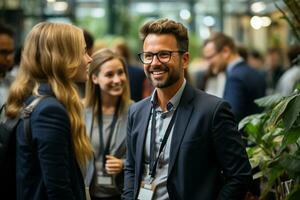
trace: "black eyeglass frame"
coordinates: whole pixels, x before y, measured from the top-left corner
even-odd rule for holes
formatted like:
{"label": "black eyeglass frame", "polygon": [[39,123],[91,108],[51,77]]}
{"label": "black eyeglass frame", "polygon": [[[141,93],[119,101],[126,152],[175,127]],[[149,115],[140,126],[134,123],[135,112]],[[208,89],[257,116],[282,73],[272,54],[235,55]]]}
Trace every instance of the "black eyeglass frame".
{"label": "black eyeglass frame", "polygon": [[[164,63],[168,63],[171,59],[172,54],[175,53],[183,54],[187,52],[182,50],[173,51],[165,50],[161,50],[163,51],[159,51],[156,53],[148,52],[144,52],[138,53],[138,56],[140,60],[143,64],[151,64],[153,61],[155,55],[159,61],[159,62]],[[161,61],[159,57],[159,53],[160,54],[162,53],[167,53],[169,54],[169,58],[168,61],[164,62]],[[144,56],[142,55],[146,53],[148,53],[152,55],[152,57],[151,62],[145,62],[143,58]]]}

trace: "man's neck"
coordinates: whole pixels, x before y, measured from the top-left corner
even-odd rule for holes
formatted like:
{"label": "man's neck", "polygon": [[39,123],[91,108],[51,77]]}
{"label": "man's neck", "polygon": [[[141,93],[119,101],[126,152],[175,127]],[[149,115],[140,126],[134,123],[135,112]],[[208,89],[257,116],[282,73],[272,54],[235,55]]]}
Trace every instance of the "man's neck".
{"label": "man's neck", "polygon": [[228,58],[228,63],[230,63],[240,58],[239,54],[233,53],[235,54],[230,55],[229,60]]}
{"label": "man's neck", "polygon": [[170,100],[176,93],[179,90],[183,83],[183,79],[176,82],[176,83],[168,87],[164,88],[157,88],[157,97],[159,105],[163,111],[166,111],[167,109],[167,105]]}

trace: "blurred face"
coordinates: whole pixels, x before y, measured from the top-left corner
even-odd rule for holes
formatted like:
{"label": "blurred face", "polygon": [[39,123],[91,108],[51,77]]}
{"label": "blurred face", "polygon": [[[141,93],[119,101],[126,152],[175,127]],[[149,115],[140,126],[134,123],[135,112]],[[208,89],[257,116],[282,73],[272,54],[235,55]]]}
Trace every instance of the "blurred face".
{"label": "blurred face", "polygon": [[172,52],[167,62],[163,62],[164,60],[164,54],[160,55],[161,59],[158,59],[158,55],[154,55],[151,64],[144,64],[144,70],[146,75],[151,81],[153,86],[159,88],[165,88],[175,84],[176,83],[183,80],[184,76],[184,70],[188,65],[189,54],[186,51],[183,55],[176,51],[180,50],[177,46],[177,42],[175,37],[171,34],[150,34],[144,39],[143,52],[155,54],[162,51],[167,51]]}
{"label": "blurred face", "polygon": [[203,49],[203,56],[207,63],[209,68],[213,74],[217,74],[220,72],[225,70],[227,65],[226,61],[223,54],[223,51],[218,52],[215,48],[215,46],[213,42],[210,42],[206,44]]}
{"label": "blurred face", "polygon": [[100,89],[101,89],[102,95],[107,95],[113,97],[121,96],[123,93],[125,89],[127,79],[123,64],[122,63],[119,59],[115,59],[105,62],[100,68],[100,72],[96,75],[92,75],[92,80],[95,85],[99,85]]}
{"label": "blurred face", "polygon": [[87,71],[88,69],[88,64],[91,63],[92,59],[88,54],[85,48],[84,52],[81,62],[80,66],[79,66],[76,74],[74,78],[75,82],[86,82],[86,81],[88,77]]}
{"label": "blurred face", "polygon": [[0,34],[0,72],[5,72],[10,69],[11,69],[14,63],[14,43],[13,38],[6,34]]}
{"label": "blurred face", "polygon": [[247,61],[250,66],[255,68],[258,69],[262,68],[264,64],[263,60],[256,58],[255,58],[252,56],[248,56],[248,57]]}
{"label": "blurred face", "polygon": [[265,63],[266,67],[270,70],[273,70],[279,67],[280,67],[280,57],[279,53],[275,52],[269,52],[268,54],[267,52],[266,59],[266,65]]}

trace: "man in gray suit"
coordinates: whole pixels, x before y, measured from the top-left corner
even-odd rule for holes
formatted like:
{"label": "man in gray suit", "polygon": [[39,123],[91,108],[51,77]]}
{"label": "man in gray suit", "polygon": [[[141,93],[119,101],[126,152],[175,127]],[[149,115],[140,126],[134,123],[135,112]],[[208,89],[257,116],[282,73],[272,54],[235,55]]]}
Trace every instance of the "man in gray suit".
{"label": "man in gray suit", "polygon": [[131,106],[128,117],[127,146],[128,150],[125,165],[125,186],[122,199],[155,199],[159,200],[172,199],[190,200],[235,199],[243,199],[247,190],[248,185],[252,180],[251,169],[240,134],[237,130],[237,125],[231,112],[228,103],[220,99],[193,88],[187,83],[184,77],[184,71],[188,66],[189,62],[188,41],[187,29],[180,23],[166,19],[159,19],[145,24],[140,31],[143,43],[143,52],[139,56],[144,65],[144,71],[155,88],[152,96]]}

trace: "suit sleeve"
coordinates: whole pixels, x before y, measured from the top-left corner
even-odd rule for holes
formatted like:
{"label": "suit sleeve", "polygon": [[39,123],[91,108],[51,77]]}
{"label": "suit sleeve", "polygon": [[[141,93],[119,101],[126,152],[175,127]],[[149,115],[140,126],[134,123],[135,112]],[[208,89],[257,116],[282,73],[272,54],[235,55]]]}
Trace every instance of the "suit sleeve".
{"label": "suit sleeve", "polygon": [[127,139],[127,151],[125,164],[124,173],[124,190],[122,195],[122,199],[125,200],[132,200],[134,197],[134,189],[135,169],[135,161],[134,156],[135,154],[132,147],[133,145],[131,139],[132,119],[131,109],[129,109],[128,115],[127,134],[126,141]]}
{"label": "suit sleeve", "polygon": [[34,137],[37,141],[37,151],[41,169],[42,173],[42,178],[46,188],[48,199],[62,200],[65,199],[73,199],[75,198],[72,192],[72,184],[70,178],[70,157],[73,152],[70,152],[70,145],[71,139],[69,118],[66,112],[63,107],[56,105],[48,105],[44,107],[37,113],[36,117],[32,118],[32,132]]}
{"label": "suit sleeve", "polygon": [[240,133],[238,132],[237,127],[233,114],[231,113],[229,105],[227,103],[221,102],[218,106],[214,114],[213,125],[213,143],[217,160],[221,167],[225,182],[218,196],[218,200],[236,200],[243,199],[247,191],[248,187],[252,180],[251,168]]}

